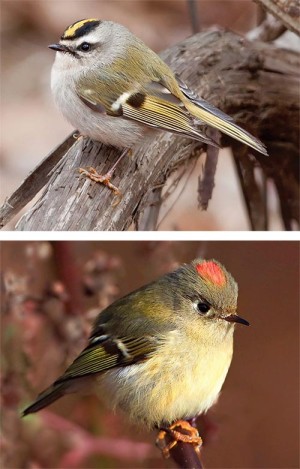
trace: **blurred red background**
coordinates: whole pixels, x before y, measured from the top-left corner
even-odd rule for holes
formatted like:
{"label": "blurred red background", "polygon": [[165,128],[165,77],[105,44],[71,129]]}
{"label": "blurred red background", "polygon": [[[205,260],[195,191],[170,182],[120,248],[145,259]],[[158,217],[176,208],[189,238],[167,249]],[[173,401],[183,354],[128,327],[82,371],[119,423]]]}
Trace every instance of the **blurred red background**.
{"label": "blurred red background", "polygon": [[[2,415],[3,437],[2,446],[3,468],[76,467],[105,468],[136,467],[175,467],[171,460],[163,461],[154,445],[155,434],[128,425],[125,418],[107,411],[96,397],[71,396],[64,398],[46,410],[21,420],[20,411],[63,370],[84,346],[95,314],[108,303],[173,268],[179,263],[188,262],[198,256],[219,259],[239,282],[239,313],[251,323],[251,328],[236,327],[234,358],[219,401],[208,413],[205,432],[206,441],[203,451],[204,467],[273,468],[299,468],[299,242],[183,242],[2,242],[3,288],[7,291],[2,296]],[[84,442],[97,437],[112,439],[105,443],[108,450],[112,441],[119,442],[113,458],[103,451],[96,455],[83,456],[79,467],[78,460]],[[129,443],[121,441],[125,439],[138,443],[148,442],[150,446],[138,446],[130,450],[130,459],[121,458],[120,451],[127,451]]]}

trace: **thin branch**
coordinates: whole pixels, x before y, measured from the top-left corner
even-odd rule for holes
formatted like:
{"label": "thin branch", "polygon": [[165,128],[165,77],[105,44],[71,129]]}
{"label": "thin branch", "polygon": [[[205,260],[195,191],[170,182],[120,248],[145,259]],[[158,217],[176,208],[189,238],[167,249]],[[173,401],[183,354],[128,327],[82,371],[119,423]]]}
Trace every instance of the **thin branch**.
{"label": "thin branch", "polygon": [[60,467],[82,467],[88,458],[93,454],[98,454],[123,460],[132,461],[139,461],[144,460],[148,457],[153,456],[153,447],[146,443],[141,443],[123,439],[99,437],[94,437],[81,427],[70,421],[47,410],[43,410],[40,415],[46,426],[64,434],[69,433],[71,438],[74,442],[74,446],[64,455],[60,463]]}
{"label": "thin branch", "polygon": [[286,28],[299,35],[300,35],[300,23],[299,19],[300,15],[300,11],[299,2],[296,0],[254,0],[258,3],[264,7],[268,12],[272,14],[282,22],[286,27]]}
{"label": "thin branch", "polygon": [[282,21],[276,18],[272,15],[268,13],[265,20],[258,26],[247,33],[247,38],[250,40],[260,40],[265,42],[269,42],[273,41],[279,37],[287,30],[286,26],[282,22]]}
{"label": "thin branch", "polygon": [[[219,148],[209,146],[207,149],[207,154],[204,166],[203,173],[203,177],[199,176],[198,183],[198,201],[199,205],[202,210],[207,210],[208,205],[209,201],[212,197],[212,193],[215,185],[215,174],[216,172],[219,153]],[[219,132],[215,130],[211,130],[210,135],[216,143],[220,143],[221,136]]]}
{"label": "thin branch", "polygon": [[188,8],[189,16],[191,24],[191,28],[193,33],[194,34],[198,33],[201,29],[199,15],[199,6],[200,6],[197,0],[186,0]]}
{"label": "thin branch", "polygon": [[79,267],[76,263],[76,258],[73,246],[70,241],[58,241],[52,243],[54,264],[57,271],[57,276],[62,283],[65,285],[68,297],[66,303],[66,312],[71,315],[77,315],[82,313],[83,309],[83,303],[82,299],[83,295],[83,285]]}
{"label": "thin branch", "polygon": [[182,469],[202,469],[203,467],[199,455],[192,445],[182,442],[178,442],[175,447],[170,450],[170,454],[172,458],[178,465]]}
{"label": "thin branch", "polygon": [[282,219],[284,224],[285,230],[290,231],[293,229],[292,220],[293,218],[289,205],[286,204],[285,193],[284,188],[280,180],[278,180],[276,185],[281,209]]}
{"label": "thin branch", "polygon": [[244,152],[233,149],[233,153],[235,165],[239,177],[250,222],[252,231],[253,230],[259,231],[268,229],[265,208],[264,197],[261,190],[256,181],[254,175],[254,167],[249,157],[248,151]]}

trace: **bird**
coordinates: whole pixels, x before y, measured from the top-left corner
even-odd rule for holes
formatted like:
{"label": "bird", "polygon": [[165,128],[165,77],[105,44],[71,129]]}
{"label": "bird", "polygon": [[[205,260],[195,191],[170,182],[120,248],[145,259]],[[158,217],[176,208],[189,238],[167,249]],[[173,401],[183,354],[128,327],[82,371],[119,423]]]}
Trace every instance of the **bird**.
{"label": "bird", "polygon": [[[199,258],[170,272],[115,301],[101,312],[96,319],[87,345],[61,376],[35,399],[23,412],[23,416],[37,412],[70,393],[85,391],[98,394],[110,408],[123,411],[130,420],[146,427],[172,431],[183,422],[206,412],[217,400],[231,363],[233,352],[233,336],[235,324],[249,325],[248,321],[237,315],[237,303],[238,287],[236,281],[219,261]],[[200,444],[199,437],[192,428],[190,438],[192,443]]]}
{"label": "bird", "polygon": [[121,155],[111,169],[103,177],[94,169],[80,171],[93,180],[103,183],[117,190],[110,182],[115,169],[124,156],[138,143],[160,131],[165,131],[185,136],[212,146],[219,147],[218,143],[209,136],[206,131],[207,126],[218,130],[245,144],[264,155],[268,154],[265,145],[258,139],[236,124],[232,118],[200,97],[183,82],[157,54],[124,26],[114,22],[92,18],[80,20],[67,27],[58,43],[50,44],[49,48],[57,52],[51,74],[51,86],[55,102],[65,117],[82,135],[123,150]]}

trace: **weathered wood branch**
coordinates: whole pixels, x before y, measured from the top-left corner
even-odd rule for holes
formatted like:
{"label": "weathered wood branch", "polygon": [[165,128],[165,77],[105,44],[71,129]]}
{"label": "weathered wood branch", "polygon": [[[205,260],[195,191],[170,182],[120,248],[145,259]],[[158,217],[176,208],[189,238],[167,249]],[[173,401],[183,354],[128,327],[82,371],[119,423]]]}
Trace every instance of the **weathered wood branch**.
{"label": "weathered wood branch", "polygon": [[298,0],[254,0],[258,3],[264,7],[268,12],[272,14],[283,23],[284,26],[291,31],[299,35],[300,35],[300,8]]}
{"label": "weathered wood branch", "polygon": [[[230,32],[217,30],[197,34],[165,52],[162,56],[175,72],[195,91],[221,109],[234,117],[239,124],[264,141],[270,154],[270,158],[246,153],[254,171],[259,162],[267,178],[272,178],[280,195],[281,207],[287,221],[286,228],[290,228],[293,220],[299,221],[299,189],[298,144],[299,103],[298,96],[299,84],[298,73],[300,59],[295,52],[277,49],[269,44],[250,42]],[[133,156],[122,161],[114,176],[113,183],[118,186],[124,195],[117,207],[112,206],[113,196],[108,189],[79,176],[78,168],[92,166],[104,175],[119,154],[117,150],[86,139],[79,139],[64,156],[48,181],[48,176],[33,172],[35,178],[48,185],[34,208],[24,215],[17,226],[16,230],[126,230],[132,222],[138,223],[152,198],[152,192],[162,185],[181,160],[201,154],[206,148],[200,143],[166,133],[161,133],[154,140],[146,142],[134,150]],[[221,144],[232,144],[237,157],[244,147],[223,136]],[[2,226],[10,217],[7,207],[4,219],[2,211]],[[251,198],[251,185],[247,179],[248,190],[244,194]],[[144,219],[140,226],[146,230],[150,226]],[[257,187],[258,199],[265,197],[262,191]],[[251,225],[255,229],[261,229],[262,223]],[[251,209],[255,211],[257,205],[254,200]]]}
{"label": "weathered wood branch", "polygon": [[0,229],[7,224],[11,219],[15,215],[27,205],[46,184],[49,180],[52,174],[54,167],[58,165],[63,156],[73,144],[75,140],[72,133],[48,155],[41,161],[33,171],[28,174],[28,175],[14,193],[8,198],[0,209]]}
{"label": "weathered wood branch", "polygon": [[249,31],[246,36],[248,40],[255,40],[259,41],[270,42],[275,40],[279,37],[287,30],[286,26],[282,22],[282,21],[272,15],[268,13],[263,21],[255,28]]}

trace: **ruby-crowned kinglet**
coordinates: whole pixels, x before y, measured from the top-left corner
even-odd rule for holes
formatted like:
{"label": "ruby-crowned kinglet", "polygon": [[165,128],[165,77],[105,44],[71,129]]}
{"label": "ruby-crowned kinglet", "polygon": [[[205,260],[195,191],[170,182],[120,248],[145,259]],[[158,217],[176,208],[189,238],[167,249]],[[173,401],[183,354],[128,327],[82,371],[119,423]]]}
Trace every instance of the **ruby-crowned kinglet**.
{"label": "ruby-crowned kinglet", "polygon": [[240,323],[248,326],[249,322],[236,315],[238,287],[233,278],[219,262],[212,260],[195,259],[191,264],[185,264],[172,272],[114,302],[100,313],[96,320],[87,346],[62,375],[48,388],[38,396],[34,403],[24,410],[23,416],[38,411],[68,393],[72,393],[84,388],[91,392],[96,391],[111,407],[121,409],[133,420],[151,427],[170,424],[178,420],[191,418],[208,410],[216,401],[228,371],[232,359],[234,323]]}
{"label": "ruby-crowned kinglet", "polygon": [[178,79],[160,57],[122,25],[109,21],[102,21],[95,19],[86,19],[78,21],[67,28],[64,32],[59,43],[48,46],[57,52],[52,70],[51,85],[56,103],[68,121],[83,135],[88,136],[95,140],[121,148],[130,148],[138,142],[143,140],[146,134],[160,130],[181,134],[214,146],[219,146],[205,132],[205,125],[211,126],[246,144],[267,156],[266,147],[256,138],[233,122],[232,118],[197,96],[183,83]]}

